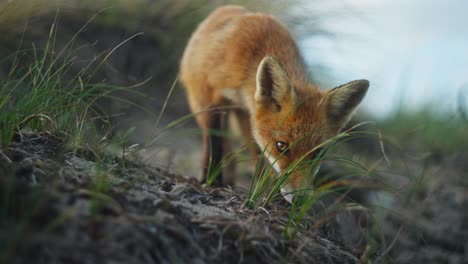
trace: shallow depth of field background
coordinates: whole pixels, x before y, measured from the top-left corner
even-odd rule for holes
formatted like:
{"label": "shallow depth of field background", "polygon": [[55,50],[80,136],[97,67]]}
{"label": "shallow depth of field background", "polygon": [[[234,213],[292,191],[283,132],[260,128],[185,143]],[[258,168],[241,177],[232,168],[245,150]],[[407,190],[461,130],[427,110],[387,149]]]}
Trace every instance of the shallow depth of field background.
{"label": "shallow depth of field background", "polygon": [[377,118],[386,118],[400,110],[417,111],[423,109],[430,109],[435,112],[447,114],[456,110],[457,104],[468,104],[468,62],[468,29],[464,26],[468,21],[463,11],[468,8],[468,4],[460,1],[401,1],[360,1],[350,0],[346,1],[328,1],[324,3],[311,3],[309,8],[322,15],[320,19],[322,28],[332,36],[306,36],[301,44],[310,64],[325,68],[326,78],[317,76],[325,83],[338,84],[354,77],[365,77],[372,81],[372,89],[364,104],[364,110]]}
{"label": "shallow depth of field background", "polygon": [[[115,97],[123,97],[132,104],[110,99],[99,101],[99,106],[111,116],[113,134],[124,133],[129,136],[131,143],[143,143],[153,138],[156,130],[189,113],[183,90],[179,84],[168,97],[177,75],[179,60],[189,36],[199,22],[218,6],[229,3],[240,4],[257,11],[272,13],[288,26],[296,37],[310,68],[311,76],[324,88],[333,87],[355,79],[365,78],[371,81],[370,90],[355,117],[357,121],[374,120],[382,133],[402,146],[415,145],[418,153],[436,153],[449,151],[455,155],[466,150],[468,144],[464,137],[467,125],[468,75],[467,30],[463,11],[467,5],[457,1],[411,1],[358,1],[350,0],[318,1],[241,1],[177,1],[109,0],[87,1],[63,0],[50,1],[32,0],[14,0],[0,3],[0,30],[3,36],[0,42],[0,53],[2,57],[13,54],[19,49],[45,48],[52,24],[57,18],[55,42],[57,55],[73,39],[73,45],[67,47],[67,52],[74,55],[74,63],[69,72],[70,77],[103,52],[117,48],[96,75],[93,81],[129,87],[143,94],[116,93]],[[151,164],[170,167],[178,172],[195,176],[198,170],[199,136],[193,120],[189,120],[175,133],[170,133],[156,143],[156,147],[145,156]],[[10,65],[3,63],[0,78],[8,73]],[[161,115],[165,100],[168,104]]]}

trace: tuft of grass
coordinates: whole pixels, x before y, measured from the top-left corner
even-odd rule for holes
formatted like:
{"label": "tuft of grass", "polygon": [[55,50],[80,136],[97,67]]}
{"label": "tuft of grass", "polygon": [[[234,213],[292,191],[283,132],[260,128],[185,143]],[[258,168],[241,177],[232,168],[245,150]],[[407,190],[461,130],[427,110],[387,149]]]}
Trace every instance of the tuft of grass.
{"label": "tuft of grass", "polygon": [[[283,170],[280,174],[275,177],[276,173],[273,167],[277,161],[285,152],[281,153],[279,157],[271,165],[268,161],[257,164],[255,175],[257,175],[249,188],[248,198],[246,204],[247,207],[252,208],[259,202],[260,198],[265,197],[262,207],[267,206],[279,194],[281,189],[287,184],[291,175],[298,170],[306,170],[309,177],[303,178],[301,186],[308,186],[302,190],[297,190],[295,194],[303,196],[310,192],[309,187],[320,182],[315,182],[317,173],[321,163],[324,159],[325,153],[335,148],[339,143],[343,143],[354,137],[357,137],[359,132],[354,132],[355,129],[369,122],[364,122],[356,125],[321,143],[314,148],[305,153],[287,168]],[[304,135],[295,142],[292,142],[292,146],[300,143],[300,141],[307,137],[312,137],[324,131],[313,131],[308,134]],[[269,144],[274,144],[273,139],[271,136],[262,152],[262,156],[269,157],[267,151]],[[319,151],[318,155],[311,160],[307,160],[308,156],[315,151]],[[284,120],[282,120],[275,129],[278,130]],[[354,163],[350,160],[344,159],[345,162]]]}
{"label": "tuft of grass", "polygon": [[115,86],[104,83],[94,83],[90,81],[97,70],[109,57],[117,47],[106,53],[102,53],[75,74],[71,76],[70,69],[77,60],[73,53],[74,41],[77,36],[94,17],[89,20],[61,51],[56,52],[55,42],[58,23],[58,11],[54,23],[50,26],[49,37],[44,49],[38,49],[33,45],[31,49],[19,50],[1,62],[11,67],[8,76],[0,81],[0,131],[1,147],[5,149],[9,146],[15,134],[24,129],[51,133],[68,139],[71,149],[88,146],[93,142],[98,142],[96,122],[100,120],[102,124],[108,124],[107,116],[97,107],[96,103],[100,98],[111,97],[111,93],[120,90],[128,90],[127,88]]}
{"label": "tuft of grass", "polygon": [[[286,239],[292,239],[301,227],[302,229],[302,222],[309,212],[312,207],[322,198],[330,194],[339,194],[354,188],[367,188],[369,184],[359,180],[353,180],[352,177],[356,175],[363,176],[371,176],[370,169],[363,165],[349,158],[339,157],[328,155],[328,153],[332,153],[341,145],[351,140],[361,137],[367,137],[371,134],[378,134],[374,132],[359,131],[356,129],[370,122],[364,122],[356,125],[323,142],[307,153],[306,153],[281,173],[277,175],[273,168],[273,164],[262,164],[257,167],[257,176],[251,185],[246,203],[246,207],[253,208],[260,205],[263,208],[267,208],[272,201],[282,198],[281,189],[287,184],[292,173],[299,169],[307,171],[308,178],[303,179],[302,184],[303,188],[297,190],[290,194],[294,196],[288,215],[288,220],[285,224],[284,235]],[[337,179],[332,175],[317,177],[317,173],[321,163],[329,160],[341,163],[351,168],[354,173],[350,173]],[[338,203],[313,216],[317,223],[316,225],[320,225],[327,221],[330,217],[336,214],[341,210],[366,210],[363,206],[354,202],[347,202],[346,204]],[[319,149],[319,154],[312,160],[305,159],[309,154]],[[343,198],[347,194],[340,194]],[[378,137],[382,140],[382,136]]]}
{"label": "tuft of grass", "polygon": [[[82,31],[99,13],[90,18],[63,48],[57,51],[56,43],[59,12],[57,11],[54,21],[50,28],[48,38],[44,48],[40,49],[33,44],[29,49],[18,48],[16,52],[2,60],[0,64],[10,70],[4,79],[0,79],[0,150],[0,157],[9,161],[2,151],[8,148],[16,136],[20,136],[26,130],[52,134],[65,140],[69,151],[76,152],[83,150],[92,154],[96,161],[96,176],[91,184],[93,199],[92,214],[101,207],[101,200],[109,199],[104,195],[113,183],[110,179],[115,166],[109,166],[108,157],[102,152],[102,147],[118,142],[124,149],[128,140],[124,139],[131,131],[116,138],[108,138],[108,132],[111,128],[108,117],[99,107],[97,103],[99,99],[110,98],[131,104],[123,98],[116,98],[112,93],[118,91],[135,92],[129,88],[100,83],[94,83],[92,79],[98,70],[119,47],[135,36],[129,38],[109,51],[101,53],[77,72],[72,72],[71,68],[76,63],[81,63],[73,52],[81,47],[76,47],[75,40]],[[0,244],[6,244],[5,250],[0,251],[0,262],[10,259],[16,246],[19,242],[34,215],[47,196],[36,188],[28,188],[26,196],[20,191],[15,173],[11,167],[5,167],[6,174],[0,173],[0,191],[2,195],[0,227],[14,226],[11,233],[6,236],[0,236]],[[64,216],[59,216],[53,225],[63,220]],[[4,169],[0,161],[0,170]],[[21,215],[14,214],[21,211]]]}

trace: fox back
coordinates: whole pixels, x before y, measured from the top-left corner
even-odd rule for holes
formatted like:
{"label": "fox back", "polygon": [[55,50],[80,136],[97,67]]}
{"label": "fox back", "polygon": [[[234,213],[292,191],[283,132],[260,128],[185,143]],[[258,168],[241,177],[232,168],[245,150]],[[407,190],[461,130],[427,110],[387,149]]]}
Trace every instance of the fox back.
{"label": "fox back", "polygon": [[[310,79],[307,68],[296,43],[289,31],[277,20],[272,16],[259,13],[253,13],[241,7],[235,6],[226,6],[217,9],[201,24],[193,34],[186,48],[181,62],[180,77],[186,89],[190,106],[203,133],[204,143],[204,155],[202,163],[204,180],[211,167],[220,163],[223,155],[223,137],[211,130],[228,130],[225,120],[226,112],[234,113],[238,120],[244,137],[252,155],[262,153],[278,173],[282,173],[294,163],[296,167],[282,191],[289,194],[298,190],[312,170],[298,164],[308,160],[313,160],[321,150],[321,144],[329,138],[335,136],[346,123],[354,110],[366,94],[369,84],[367,80],[357,80],[329,90],[322,90]],[[222,173],[218,172],[216,183],[222,184]],[[287,195],[286,199],[291,200],[291,196]]]}

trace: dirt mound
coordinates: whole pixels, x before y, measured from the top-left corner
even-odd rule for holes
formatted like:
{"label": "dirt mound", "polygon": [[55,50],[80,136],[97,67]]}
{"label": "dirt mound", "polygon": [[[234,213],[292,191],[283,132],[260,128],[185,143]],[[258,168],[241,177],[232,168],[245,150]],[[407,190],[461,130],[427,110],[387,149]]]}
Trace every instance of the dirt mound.
{"label": "dirt mound", "polygon": [[395,196],[389,208],[373,214],[377,221],[369,221],[369,216],[361,211],[344,210],[327,215],[327,207],[338,202],[340,197],[329,196],[316,203],[304,220],[295,226],[296,235],[287,237],[285,231],[290,215],[290,205],[282,200],[273,201],[267,208],[249,209],[245,207],[246,190],[240,189],[203,187],[193,178],[183,177],[158,168],[151,168],[110,156],[101,155],[99,159],[89,151],[67,152],[64,142],[50,135],[25,133],[14,142],[6,152],[0,152],[0,185],[2,196],[0,224],[0,262],[11,263],[253,263],[359,263],[367,261],[397,263],[467,263],[466,253],[468,193],[466,183],[462,177],[464,166],[452,166],[445,171],[444,177],[425,181],[425,187],[414,192],[415,197],[405,202],[404,197]]}
{"label": "dirt mound", "polygon": [[209,188],[201,186],[193,179],[171,174],[166,171],[139,166],[130,162],[110,157],[98,160],[89,153],[67,153],[61,140],[50,135],[24,134],[1,156],[0,180],[8,200],[3,205],[3,215],[0,230],[0,244],[4,245],[3,260],[15,263],[228,263],[269,263],[276,262],[309,263],[357,263],[364,247],[361,228],[354,237],[349,235],[349,221],[353,215],[345,212],[314,229],[312,220],[305,222],[310,224],[297,228],[301,231],[293,238],[285,239],[284,228],[288,220],[288,204],[282,201],[273,202],[271,207],[251,210],[244,207],[245,191],[226,188]]}

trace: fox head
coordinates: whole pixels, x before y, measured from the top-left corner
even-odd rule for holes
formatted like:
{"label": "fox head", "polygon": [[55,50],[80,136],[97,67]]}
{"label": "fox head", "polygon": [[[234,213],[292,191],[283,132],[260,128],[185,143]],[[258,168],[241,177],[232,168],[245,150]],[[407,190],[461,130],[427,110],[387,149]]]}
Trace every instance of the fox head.
{"label": "fox head", "polygon": [[348,121],[355,108],[360,104],[368,89],[370,83],[366,80],[356,80],[332,89],[321,91],[315,86],[295,87],[279,60],[271,56],[266,56],[259,64],[256,76],[256,89],[254,101],[254,110],[252,123],[255,140],[278,174],[288,171],[289,177],[286,184],[281,190],[286,199],[291,202],[295,191],[307,183],[314,171],[318,169],[318,165],[311,166],[311,161],[315,159],[321,152],[320,144],[337,134]]}

